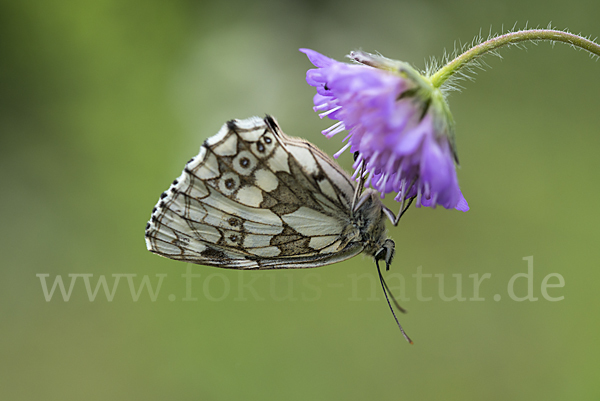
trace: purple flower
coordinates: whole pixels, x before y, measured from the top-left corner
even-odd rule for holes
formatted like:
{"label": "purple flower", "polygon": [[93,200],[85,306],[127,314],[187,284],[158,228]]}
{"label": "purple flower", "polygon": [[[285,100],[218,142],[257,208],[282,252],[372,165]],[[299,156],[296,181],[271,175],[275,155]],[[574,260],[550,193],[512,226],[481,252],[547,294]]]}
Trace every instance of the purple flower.
{"label": "purple flower", "polygon": [[429,81],[408,64],[361,52],[353,52],[350,57],[363,64],[347,64],[336,61],[309,49],[300,49],[318,69],[308,70],[306,78],[307,82],[318,90],[314,98],[314,110],[338,122],[322,132],[329,138],[345,130],[350,131],[344,140],[346,144],[335,154],[336,158],[348,148],[353,153],[358,152],[354,166],[356,175],[363,164],[368,174],[367,183],[384,195],[391,192],[397,193],[395,200],[400,201],[415,197],[416,206],[455,208],[466,212],[469,208],[459,188],[456,174],[453,135],[453,120],[442,93],[431,85]]}

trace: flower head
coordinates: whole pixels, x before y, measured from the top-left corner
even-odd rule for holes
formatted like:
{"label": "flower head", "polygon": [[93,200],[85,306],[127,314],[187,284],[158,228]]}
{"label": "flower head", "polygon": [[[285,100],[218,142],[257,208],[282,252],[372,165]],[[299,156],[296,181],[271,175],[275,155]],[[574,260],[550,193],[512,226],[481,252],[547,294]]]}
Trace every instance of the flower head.
{"label": "flower head", "polygon": [[441,206],[467,211],[469,207],[459,188],[455,166],[456,157],[453,140],[453,120],[442,93],[412,67],[405,63],[361,52],[352,52],[350,57],[361,64],[347,64],[336,61],[309,49],[300,49],[318,69],[308,70],[306,78],[307,82],[318,90],[314,98],[314,110],[338,122],[322,132],[329,138],[345,130],[349,131],[342,149],[335,154],[336,158],[348,148],[357,155],[354,165],[356,175],[363,166],[369,175],[366,181],[383,195],[395,191],[397,202],[416,197],[416,206]]}

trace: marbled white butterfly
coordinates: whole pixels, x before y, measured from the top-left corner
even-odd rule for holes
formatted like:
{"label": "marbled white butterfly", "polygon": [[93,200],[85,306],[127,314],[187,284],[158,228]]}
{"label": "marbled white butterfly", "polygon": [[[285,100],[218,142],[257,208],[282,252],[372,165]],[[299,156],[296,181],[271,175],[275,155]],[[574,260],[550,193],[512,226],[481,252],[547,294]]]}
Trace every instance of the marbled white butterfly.
{"label": "marbled white butterfly", "polygon": [[[372,188],[361,191],[363,182],[358,184],[331,158],[309,142],[285,135],[271,116],[262,119],[257,117],[226,122],[218,133],[204,142],[199,153],[187,163],[182,173],[161,196],[153,211],[145,233],[148,250],[164,257],[198,264],[235,269],[280,269],[317,267],[345,260],[363,252],[385,262],[388,268],[394,254],[394,242],[386,236],[385,220],[387,215],[394,222],[393,213],[383,205],[377,193]],[[386,287],[380,272],[381,284]]]}

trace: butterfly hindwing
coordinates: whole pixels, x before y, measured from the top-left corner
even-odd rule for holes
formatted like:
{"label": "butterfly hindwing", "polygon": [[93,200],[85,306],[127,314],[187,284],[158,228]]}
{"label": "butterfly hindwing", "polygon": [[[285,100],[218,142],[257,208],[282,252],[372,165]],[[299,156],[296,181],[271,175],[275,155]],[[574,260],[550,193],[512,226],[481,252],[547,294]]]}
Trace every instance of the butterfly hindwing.
{"label": "butterfly hindwing", "polygon": [[314,267],[336,262],[353,256],[363,251],[359,231],[350,222],[350,210],[354,188],[352,180],[336,163],[309,142],[285,136],[271,117],[263,119],[255,117],[244,120],[233,120],[224,125],[219,132],[201,146],[199,154],[188,162],[182,174],[161,197],[147,226],[146,239],[148,249],[162,256],[194,263],[223,267],[245,269]]}

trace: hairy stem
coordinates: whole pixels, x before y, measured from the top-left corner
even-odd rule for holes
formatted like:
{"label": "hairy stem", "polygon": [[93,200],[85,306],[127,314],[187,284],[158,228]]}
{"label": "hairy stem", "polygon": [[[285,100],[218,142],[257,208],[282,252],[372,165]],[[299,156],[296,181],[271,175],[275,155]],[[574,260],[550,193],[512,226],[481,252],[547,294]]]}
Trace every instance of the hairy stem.
{"label": "hairy stem", "polygon": [[546,40],[566,43],[573,46],[583,49],[599,57],[600,57],[600,46],[592,41],[577,35],[562,31],[546,29],[533,29],[507,33],[488,40],[477,45],[458,56],[441,68],[429,78],[433,86],[437,88],[441,87],[446,80],[466,65],[487,53],[503,46],[526,41],[535,41]]}

